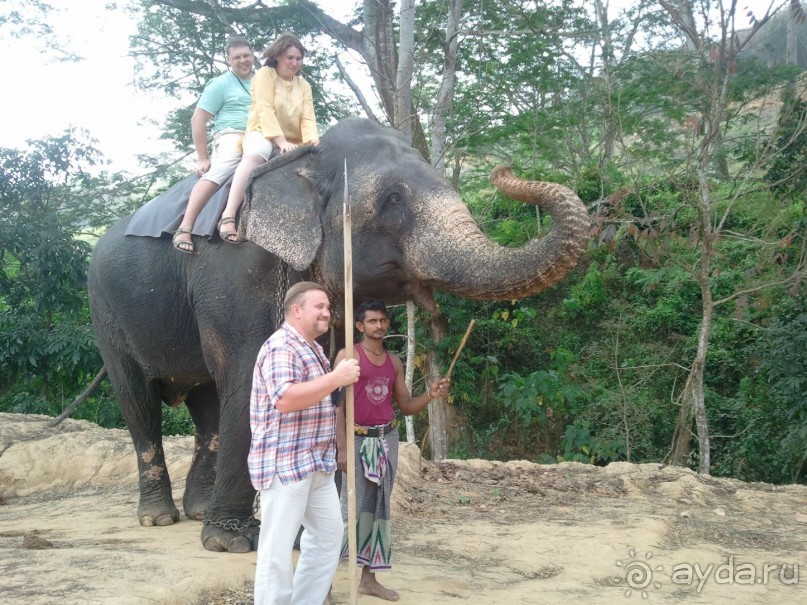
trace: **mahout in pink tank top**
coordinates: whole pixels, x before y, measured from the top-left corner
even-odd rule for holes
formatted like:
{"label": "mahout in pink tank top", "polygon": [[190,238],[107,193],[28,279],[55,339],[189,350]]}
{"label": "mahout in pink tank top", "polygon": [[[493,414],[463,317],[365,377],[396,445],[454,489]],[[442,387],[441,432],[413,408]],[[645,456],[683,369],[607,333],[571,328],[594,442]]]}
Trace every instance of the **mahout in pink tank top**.
{"label": "mahout in pink tank top", "polygon": [[355,424],[366,426],[385,425],[394,418],[394,410],[392,404],[393,389],[395,380],[395,369],[389,353],[385,354],[384,363],[379,367],[370,361],[361,345],[357,345],[356,350],[358,354],[360,369],[360,377],[354,388],[354,412]]}

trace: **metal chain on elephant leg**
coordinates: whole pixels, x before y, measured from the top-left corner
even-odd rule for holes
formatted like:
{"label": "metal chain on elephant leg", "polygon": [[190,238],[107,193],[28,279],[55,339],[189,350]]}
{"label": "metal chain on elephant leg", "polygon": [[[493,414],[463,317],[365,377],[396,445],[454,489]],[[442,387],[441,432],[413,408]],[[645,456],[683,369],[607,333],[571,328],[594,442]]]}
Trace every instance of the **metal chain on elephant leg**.
{"label": "metal chain on elephant leg", "polygon": [[279,328],[283,323],[285,319],[284,314],[284,300],[289,288],[289,283],[288,264],[284,261],[279,259],[278,268],[275,305],[276,306],[275,329]]}
{"label": "metal chain on elephant leg", "polygon": [[213,521],[215,520],[204,519],[202,524],[221,528],[226,531],[231,531],[241,533],[250,527],[259,526],[261,521],[258,521],[253,514],[244,521],[235,518]]}

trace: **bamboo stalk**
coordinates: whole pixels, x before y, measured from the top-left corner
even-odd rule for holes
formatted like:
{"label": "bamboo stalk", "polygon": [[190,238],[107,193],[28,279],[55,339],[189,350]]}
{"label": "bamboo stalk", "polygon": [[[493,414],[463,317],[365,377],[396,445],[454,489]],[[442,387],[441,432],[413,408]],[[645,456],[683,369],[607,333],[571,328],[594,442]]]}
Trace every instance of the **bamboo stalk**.
{"label": "bamboo stalk", "polygon": [[[358,597],[356,575],[357,561],[356,510],[356,493],[354,434],[355,413],[354,408],[354,385],[346,386],[346,396],[345,401],[346,409],[347,491],[347,498],[348,520],[347,527],[349,551],[348,570],[350,604],[356,605]],[[344,178],[343,223],[344,269],[344,302],[346,359],[354,359],[353,326],[353,286],[352,263],[352,227],[348,195],[347,162],[345,158]]]}
{"label": "bamboo stalk", "polygon": [[465,345],[475,323],[475,319],[472,319],[469,324],[464,335],[459,347],[456,352],[453,358],[445,378],[450,379],[454,366],[461,352]]}

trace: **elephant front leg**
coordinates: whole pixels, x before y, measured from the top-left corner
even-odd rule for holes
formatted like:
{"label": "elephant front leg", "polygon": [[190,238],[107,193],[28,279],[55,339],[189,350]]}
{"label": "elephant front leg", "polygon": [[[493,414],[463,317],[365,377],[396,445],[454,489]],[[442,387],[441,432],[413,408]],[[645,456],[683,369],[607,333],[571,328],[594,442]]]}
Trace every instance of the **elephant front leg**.
{"label": "elephant front leg", "polygon": [[202,531],[201,539],[205,548],[212,551],[247,552],[257,547],[259,524],[254,517],[252,508],[255,492],[249,478],[247,463],[251,435],[249,425],[248,390],[245,385],[230,395],[224,388],[220,425],[220,438],[216,476]]}
{"label": "elephant front leg", "polygon": [[[233,461],[232,452],[228,456],[223,447],[219,455],[219,469],[210,502],[210,506],[204,518],[201,539],[205,549],[218,552],[225,552],[245,553],[257,548],[260,524],[254,517],[253,504],[255,497],[255,491],[251,484],[245,464],[241,463],[234,468],[223,468],[223,461]],[[246,461],[246,450],[234,459]]]}

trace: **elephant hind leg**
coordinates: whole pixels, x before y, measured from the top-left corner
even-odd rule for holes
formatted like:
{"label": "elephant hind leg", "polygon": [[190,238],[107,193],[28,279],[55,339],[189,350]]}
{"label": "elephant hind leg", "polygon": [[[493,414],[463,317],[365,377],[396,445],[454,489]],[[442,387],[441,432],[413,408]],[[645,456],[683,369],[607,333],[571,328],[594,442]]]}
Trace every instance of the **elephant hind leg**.
{"label": "elephant hind leg", "polygon": [[203,520],[207,511],[216,475],[216,466],[219,447],[219,401],[215,385],[211,382],[194,388],[187,395],[186,404],[196,427],[195,440],[195,447],[192,464],[188,473],[183,500],[183,508],[186,516],[191,519]]}
{"label": "elephant hind leg", "polygon": [[134,444],[138,467],[140,499],[138,509],[138,517],[141,525],[146,527],[171,525],[179,520],[179,513],[173,501],[171,483],[162,443],[162,403],[157,382],[146,378],[143,371],[135,361],[127,357],[120,356],[106,363],[111,383]]}

